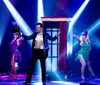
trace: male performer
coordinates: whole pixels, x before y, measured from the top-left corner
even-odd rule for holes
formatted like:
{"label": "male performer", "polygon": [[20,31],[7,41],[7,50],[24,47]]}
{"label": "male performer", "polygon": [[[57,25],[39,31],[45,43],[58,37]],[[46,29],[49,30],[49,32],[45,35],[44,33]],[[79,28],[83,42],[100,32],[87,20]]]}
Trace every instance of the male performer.
{"label": "male performer", "polygon": [[51,37],[48,33],[44,33],[43,30],[43,25],[41,23],[37,23],[36,28],[37,32],[36,32],[29,36],[22,35],[24,39],[30,40],[31,38],[33,40],[32,45],[32,58],[30,64],[30,65],[26,79],[25,83],[24,84],[30,83],[31,81],[32,75],[32,71],[37,60],[39,59],[40,60],[42,75],[42,81],[43,85],[47,85],[45,84],[46,80],[46,69],[45,62],[48,55],[48,51],[49,49],[48,44],[48,40],[52,40],[53,41],[57,39],[57,38],[60,34],[60,31],[55,37]]}

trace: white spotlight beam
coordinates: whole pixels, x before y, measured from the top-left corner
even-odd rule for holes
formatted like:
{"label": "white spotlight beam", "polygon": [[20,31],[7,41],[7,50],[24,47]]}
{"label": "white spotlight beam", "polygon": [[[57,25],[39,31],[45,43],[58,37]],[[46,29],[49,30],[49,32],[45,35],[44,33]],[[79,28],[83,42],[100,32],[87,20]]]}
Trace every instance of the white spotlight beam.
{"label": "white spotlight beam", "polygon": [[12,15],[15,20],[18,24],[22,31],[24,33],[28,35],[32,34],[32,30],[30,28],[20,15],[13,6],[10,2],[9,0],[3,0],[8,9]]}
{"label": "white spotlight beam", "polygon": [[[38,9],[37,13],[38,11],[37,15],[38,14],[37,18],[37,22],[41,22],[42,24],[41,17],[44,17],[43,6],[43,1],[42,0],[38,0],[38,7],[37,7]],[[40,67],[39,61],[38,63],[38,70],[40,74],[39,73],[40,76],[40,80],[41,78],[41,70],[39,69]]]}
{"label": "white spotlight beam", "polygon": [[[91,42],[93,42],[92,44],[93,45],[98,48],[100,48],[100,39],[96,36],[94,35],[92,39],[91,37]],[[94,44],[94,40],[95,42]]]}
{"label": "white spotlight beam", "polygon": [[42,22],[41,19],[41,17],[44,17],[43,5],[43,1],[42,0],[38,0],[38,15],[37,19],[38,17],[38,22]]}
{"label": "white spotlight beam", "polygon": [[88,28],[89,34],[90,36],[92,34],[100,28],[100,17],[97,21]]}
{"label": "white spotlight beam", "polygon": [[[1,45],[6,29],[5,27],[6,27],[6,24],[5,24],[5,26],[2,24],[2,26],[0,24],[1,27],[0,30],[2,30],[0,31],[0,45]],[[6,23],[6,22],[5,22]]]}
{"label": "white spotlight beam", "polygon": [[[96,31],[100,28],[100,19],[99,19],[95,22],[88,28],[87,29],[89,33],[89,37],[90,36]],[[72,45],[74,46],[79,42],[76,42]]]}
{"label": "white spotlight beam", "polygon": [[[72,28],[82,13],[89,2],[91,0],[85,0],[84,2],[78,10],[73,17],[69,27],[70,28]],[[69,30],[70,30],[71,29],[69,29]]]}
{"label": "white spotlight beam", "polygon": [[68,35],[69,41],[68,42],[70,46],[71,47],[67,47],[68,50],[67,53],[68,51],[67,55],[72,53],[72,48],[73,44],[72,46],[73,42],[73,27],[76,22],[82,13],[89,2],[91,0],[85,0],[84,2],[75,14],[72,19],[70,23],[69,24]]}

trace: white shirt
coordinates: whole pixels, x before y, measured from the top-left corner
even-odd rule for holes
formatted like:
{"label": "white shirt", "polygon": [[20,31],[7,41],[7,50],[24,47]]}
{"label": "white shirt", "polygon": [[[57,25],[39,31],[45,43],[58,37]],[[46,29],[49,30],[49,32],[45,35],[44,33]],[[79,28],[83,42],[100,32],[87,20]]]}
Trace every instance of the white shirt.
{"label": "white shirt", "polygon": [[40,49],[44,49],[43,38],[43,34],[37,34],[36,38],[35,39],[35,47],[34,48]]}

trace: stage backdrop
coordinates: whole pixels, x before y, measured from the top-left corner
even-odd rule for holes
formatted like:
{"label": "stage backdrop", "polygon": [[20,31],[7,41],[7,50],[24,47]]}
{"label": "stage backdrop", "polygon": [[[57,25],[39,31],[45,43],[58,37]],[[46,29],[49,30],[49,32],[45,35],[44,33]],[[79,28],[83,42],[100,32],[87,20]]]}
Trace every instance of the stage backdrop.
{"label": "stage backdrop", "polygon": [[[41,19],[43,23],[44,27],[44,32],[45,32],[49,33],[53,38],[60,30],[61,32],[60,37],[57,37],[59,38],[55,41],[49,41],[49,47],[50,47],[49,51],[49,55],[47,61],[47,65],[46,63],[47,67],[47,71],[48,69],[49,68],[49,70],[53,71],[58,70],[64,72],[66,72],[67,68],[66,62],[67,54],[67,31],[70,19],[71,18],[67,18],[63,17],[64,18],[60,17],[42,17]],[[48,62],[49,64],[51,67],[51,68],[48,67]]]}

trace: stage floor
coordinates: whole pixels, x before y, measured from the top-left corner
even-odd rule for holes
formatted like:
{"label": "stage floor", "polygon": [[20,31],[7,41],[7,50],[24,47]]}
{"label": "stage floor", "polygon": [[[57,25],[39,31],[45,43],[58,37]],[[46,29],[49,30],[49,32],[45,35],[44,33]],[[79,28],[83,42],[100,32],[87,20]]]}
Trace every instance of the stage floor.
{"label": "stage floor", "polygon": [[[17,80],[14,80],[7,75],[1,75],[0,78],[0,85],[25,85],[22,83],[24,83],[26,76],[26,74],[18,74],[18,76]],[[71,79],[67,79],[63,81],[57,81],[59,80],[54,81],[50,80],[47,80],[46,85],[80,85],[80,83],[84,82],[82,81],[78,78],[69,78]],[[32,76],[32,82],[29,84],[27,85],[42,85],[41,81],[39,77],[40,76]],[[91,79],[87,78],[85,82],[89,83],[94,84],[100,85],[100,79],[99,78],[93,79]]]}

